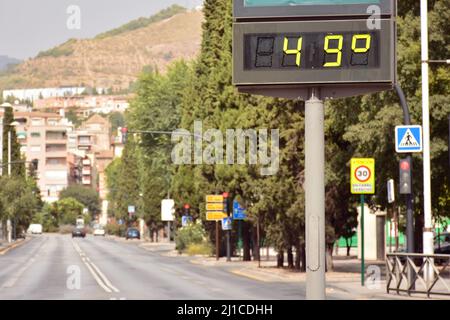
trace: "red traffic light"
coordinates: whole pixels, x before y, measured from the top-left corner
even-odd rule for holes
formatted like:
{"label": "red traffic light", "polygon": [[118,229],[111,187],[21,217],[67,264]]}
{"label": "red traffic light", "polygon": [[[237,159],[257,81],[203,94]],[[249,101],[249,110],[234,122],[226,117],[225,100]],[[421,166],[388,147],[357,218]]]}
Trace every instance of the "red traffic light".
{"label": "red traffic light", "polygon": [[228,192],[224,192],[223,195],[224,198],[228,198],[229,197],[229,193]]}
{"label": "red traffic light", "polygon": [[189,204],[185,204],[184,207],[185,209],[189,209],[190,207],[190,205]]}
{"label": "red traffic light", "polygon": [[401,170],[408,171],[406,170],[410,170],[410,164],[408,160],[403,160],[400,162],[400,166]]}
{"label": "red traffic light", "polygon": [[127,127],[123,127],[121,130],[123,134],[126,134],[128,132],[128,128]]}

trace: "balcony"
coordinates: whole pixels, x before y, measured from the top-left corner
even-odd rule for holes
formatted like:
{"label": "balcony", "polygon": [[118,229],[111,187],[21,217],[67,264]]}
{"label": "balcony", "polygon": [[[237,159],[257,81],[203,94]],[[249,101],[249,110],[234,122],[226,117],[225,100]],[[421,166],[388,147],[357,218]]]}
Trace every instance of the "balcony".
{"label": "balcony", "polygon": [[85,176],[91,176],[92,172],[91,168],[89,167],[87,168],[83,168],[82,171],[82,175]]}
{"label": "balcony", "polygon": [[83,177],[82,180],[82,184],[85,185],[91,185],[91,181],[92,182],[90,175],[89,177]]}

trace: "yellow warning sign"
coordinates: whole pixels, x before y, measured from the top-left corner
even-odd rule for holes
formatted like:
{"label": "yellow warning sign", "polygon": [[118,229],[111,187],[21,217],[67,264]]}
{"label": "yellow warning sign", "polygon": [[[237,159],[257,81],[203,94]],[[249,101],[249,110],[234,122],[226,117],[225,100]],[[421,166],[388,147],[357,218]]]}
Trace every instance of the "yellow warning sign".
{"label": "yellow warning sign", "polygon": [[375,159],[369,158],[355,158],[351,160],[351,194],[375,194]]}
{"label": "yellow warning sign", "polygon": [[206,206],[206,210],[209,211],[224,211],[224,204],[222,203],[207,203]]}
{"label": "yellow warning sign", "polygon": [[222,211],[210,211],[206,213],[206,217],[207,221],[221,221],[222,219],[227,217],[227,214]]}
{"label": "yellow warning sign", "polygon": [[224,198],[223,195],[207,195],[206,198],[206,202],[209,203],[222,203],[224,202]]}

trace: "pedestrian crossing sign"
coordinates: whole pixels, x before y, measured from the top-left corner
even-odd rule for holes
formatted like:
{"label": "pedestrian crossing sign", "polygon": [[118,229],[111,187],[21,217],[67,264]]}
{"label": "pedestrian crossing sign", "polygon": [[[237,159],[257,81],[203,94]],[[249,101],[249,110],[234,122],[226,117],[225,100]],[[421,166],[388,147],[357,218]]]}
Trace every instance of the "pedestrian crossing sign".
{"label": "pedestrian crossing sign", "polygon": [[419,153],[423,151],[422,134],[422,127],[417,125],[413,125],[409,126],[397,126],[395,131],[396,149],[396,153]]}

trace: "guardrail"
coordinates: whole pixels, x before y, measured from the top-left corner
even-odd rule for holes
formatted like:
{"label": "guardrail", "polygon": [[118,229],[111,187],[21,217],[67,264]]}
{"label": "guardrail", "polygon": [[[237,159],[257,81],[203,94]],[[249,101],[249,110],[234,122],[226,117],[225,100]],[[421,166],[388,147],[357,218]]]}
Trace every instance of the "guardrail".
{"label": "guardrail", "polygon": [[450,255],[432,255],[418,254],[396,253],[391,253],[386,255],[387,277],[386,285],[388,294],[394,291],[398,294],[405,292],[409,295],[416,293],[426,294],[428,298],[432,295],[443,295],[450,296],[450,271],[448,267],[450,263]]}

